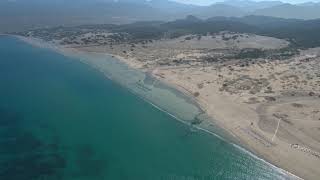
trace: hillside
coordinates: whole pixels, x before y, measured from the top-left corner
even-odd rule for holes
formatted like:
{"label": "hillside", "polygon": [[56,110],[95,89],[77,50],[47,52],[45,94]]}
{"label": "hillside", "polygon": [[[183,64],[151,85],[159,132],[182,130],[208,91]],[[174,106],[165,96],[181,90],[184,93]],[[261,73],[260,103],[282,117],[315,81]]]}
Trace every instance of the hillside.
{"label": "hillside", "polygon": [[280,5],[267,8],[257,10],[251,14],[256,15],[260,15],[277,17],[286,18],[306,19],[313,19],[320,18],[320,13],[319,8],[320,10],[320,5],[318,4],[314,4],[310,6],[306,5],[305,6],[301,5],[284,4]]}
{"label": "hillside", "polygon": [[188,15],[193,15],[203,19],[220,16],[229,17],[242,17],[250,15],[259,15],[284,18],[311,19],[320,18],[319,11],[320,7],[319,3],[308,3],[295,5],[282,3],[278,1],[258,2],[247,0],[230,0],[220,3],[213,4],[209,6],[201,6],[181,4],[170,0],[153,0],[149,1],[143,0],[121,0],[117,1],[111,0],[81,0],[76,2],[69,0],[43,1],[37,0],[29,0],[27,1],[17,0],[15,1],[0,1],[0,32],[19,31],[29,29],[59,26],[75,26],[85,24],[126,24],[141,21],[152,21],[156,20],[167,21],[171,21],[185,17]]}
{"label": "hillside", "polygon": [[226,31],[240,33],[248,33],[284,39],[290,41],[292,46],[303,48],[307,48],[320,46],[320,19],[316,20],[306,20],[288,19],[260,16],[230,17],[215,17],[203,20],[191,15],[186,18],[169,22],[159,21],[150,21],[138,22],[130,24],[116,25],[103,25],[77,26],[68,28],[64,27],[57,28],[37,29],[33,31],[18,32],[14,34],[27,35],[31,33],[31,35],[49,38],[49,40],[54,38],[57,33],[60,37],[62,32],[70,36],[79,33],[86,33],[86,31],[106,32],[128,34],[128,36],[132,41],[151,40],[165,38],[174,38],[190,34],[204,35],[217,33],[222,31]]}

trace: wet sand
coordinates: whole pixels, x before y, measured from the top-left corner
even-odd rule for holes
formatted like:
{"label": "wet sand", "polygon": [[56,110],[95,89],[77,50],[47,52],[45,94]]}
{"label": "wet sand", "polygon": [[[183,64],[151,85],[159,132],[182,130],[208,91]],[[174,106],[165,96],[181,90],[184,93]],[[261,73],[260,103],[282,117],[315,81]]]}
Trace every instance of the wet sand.
{"label": "wet sand", "polygon": [[[260,136],[260,134],[265,134],[260,129],[256,123],[250,124],[258,119],[259,119],[255,111],[249,108],[240,106],[232,101],[225,101],[229,98],[226,96],[216,95],[212,94],[212,89],[208,89],[208,93],[211,95],[210,99],[203,97],[202,91],[200,97],[195,97],[194,92],[198,91],[193,82],[188,79],[183,79],[175,72],[168,69],[156,69],[148,73],[148,74],[171,87],[173,87],[189,97],[198,107],[194,114],[188,117],[182,117],[182,119],[189,119],[190,124],[198,114],[205,112],[208,116],[198,125],[196,127],[210,133],[221,128],[227,132],[226,134],[221,131],[223,135],[231,134],[231,139],[240,144],[264,159],[284,169],[307,178],[308,179],[316,179],[318,171],[314,170],[314,174],[310,174],[310,170],[316,167],[312,162],[310,169],[308,166],[310,161],[314,161],[314,158],[310,157],[306,164],[296,164],[296,159],[293,159],[287,156],[287,155],[290,150],[290,156],[292,155],[305,158],[305,153],[298,151],[292,151],[291,147],[276,138],[277,147],[272,144],[275,142],[270,142],[269,137]],[[78,57],[88,53],[73,48],[65,48],[48,44],[35,39],[25,38],[21,39],[34,45],[54,49],[63,54]],[[83,59],[84,62],[94,66],[96,68],[103,72],[108,73],[101,61],[91,61],[89,62]],[[117,56],[112,56],[129,65],[130,67],[139,68],[139,64],[135,61]],[[97,54],[100,56],[111,56],[106,53],[89,53],[90,55]],[[170,108],[165,112],[175,112],[177,111]],[[292,178],[298,178],[297,176],[291,175]],[[308,167],[304,170],[300,167]],[[155,102],[160,99],[155,98]],[[183,114],[183,109],[179,114]],[[288,157],[285,159],[282,157]],[[316,165],[317,161],[314,162]]]}

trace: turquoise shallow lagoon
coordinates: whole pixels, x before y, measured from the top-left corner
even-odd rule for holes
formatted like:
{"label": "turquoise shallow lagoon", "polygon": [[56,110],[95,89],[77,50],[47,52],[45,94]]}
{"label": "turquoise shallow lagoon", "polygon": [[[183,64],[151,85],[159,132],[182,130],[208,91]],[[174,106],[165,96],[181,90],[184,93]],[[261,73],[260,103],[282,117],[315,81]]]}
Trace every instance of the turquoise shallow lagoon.
{"label": "turquoise shallow lagoon", "polygon": [[81,62],[46,49],[36,48],[14,38],[6,36],[0,36],[0,180],[7,180],[158,180],[165,180],[248,179],[286,179],[286,176],[277,169],[237,148],[229,142],[203,132],[194,130],[187,125],[173,119],[173,117],[151,105],[135,94],[133,89],[129,90],[110,80],[97,70]]}

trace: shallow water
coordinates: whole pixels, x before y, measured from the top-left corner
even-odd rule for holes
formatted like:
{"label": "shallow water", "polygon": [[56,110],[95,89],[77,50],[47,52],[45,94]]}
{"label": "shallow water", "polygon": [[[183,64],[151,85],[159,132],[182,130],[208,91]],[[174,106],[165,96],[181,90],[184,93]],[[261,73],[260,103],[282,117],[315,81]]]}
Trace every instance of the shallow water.
{"label": "shallow water", "polygon": [[[187,125],[174,120],[173,117],[151,105],[132,93],[140,92],[135,84],[130,91],[111,80],[106,79],[104,75],[87,65],[75,60],[45,49],[36,48],[10,37],[0,37],[0,180],[28,180],[32,179],[65,180],[100,180],[104,179],[121,180],[168,179],[173,180],[190,179],[284,179],[285,177],[280,171],[244,152],[227,142],[216,137],[200,131],[195,131]],[[158,99],[160,106],[166,104],[167,109],[172,111],[172,107],[179,105],[174,110],[186,115],[186,121],[199,111],[194,105],[188,104],[186,99],[175,100],[165,87],[153,91],[148,99]],[[122,74],[115,64],[112,72],[114,81],[123,76],[127,76],[128,82],[122,81],[119,83],[129,88],[133,78],[140,77],[132,75],[137,72]],[[137,80],[138,83],[151,83]]]}

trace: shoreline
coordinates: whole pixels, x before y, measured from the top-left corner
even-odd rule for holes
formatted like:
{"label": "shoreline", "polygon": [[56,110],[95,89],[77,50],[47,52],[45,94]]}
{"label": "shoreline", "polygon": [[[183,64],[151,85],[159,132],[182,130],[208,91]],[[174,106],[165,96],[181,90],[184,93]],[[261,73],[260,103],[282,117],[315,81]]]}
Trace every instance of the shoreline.
{"label": "shoreline", "polygon": [[[251,153],[255,154],[255,152],[250,151],[248,147],[246,147],[237,136],[231,132],[207,113],[204,106],[192,95],[192,93],[183,88],[163,79],[158,78],[153,72],[147,71],[143,71],[142,69],[131,67],[135,66],[127,62],[131,60],[129,60],[124,57],[117,55],[107,53],[103,53],[104,57],[105,56],[109,56],[124,64],[125,64],[129,67],[142,72],[150,76],[155,79],[160,81],[170,88],[171,88],[183,94],[191,103],[197,107],[201,111],[196,115],[206,114],[210,119],[214,121],[213,123],[218,127],[220,132],[211,132],[209,125],[201,126],[201,124],[191,125],[190,122],[181,119],[173,115],[169,112],[161,108],[154,104],[144,97],[141,97],[137,94],[129,89],[130,92],[138,96],[153,106],[155,106],[176,119],[180,122],[190,126],[190,125],[200,130],[215,136],[222,140],[226,141],[225,136],[229,141],[230,143],[235,144],[243,149]],[[15,37],[31,45],[41,48],[46,48],[54,51],[65,56],[71,57],[81,61],[81,62],[86,64],[96,69],[100,72],[104,74],[105,77],[117,83],[117,81],[106,75],[104,70],[96,66],[93,66],[89,63],[84,60],[78,58],[82,57],[85,54],[92,57],[92,54],[78,50],[74,48],[64,47],[46,42],[40,39],[34,38],[27,38],[22,36],[18,36],[12,35]],[[94,53],[101,55],[102,53]],[[260,159],[262,157],[255,156]],[[123,86],[120,82],[119,85]],[[11,34],[7,36],[12,36]],[[129,87],[124,87],[127,89]],[[244,148],[240,146],[245,146]]]}
{"label": "shoreline", "polygon": [[[269,165],[275,168],[282,173],[286,174],[292,177],[292,178],[303,179],[288,171],[281,168],[274,163],[266,158],[262,154],[255,150],[243,140],[235,133],[231,131],[227,127],[226,128],[222,122],[218,121],[211,115],[207,113],[204,102],[194,97],[193,94],[186,89],[170,82],[170,81],[164,78],[160,78],[153,73],[155,69],[151,72],[149,72],[149,75],[167,85],[175,89],[183,94],[192,100],[192,102],[196,103],[199,108],[214,121],[217,126],[234,138],[235,138],[236,142],[232,141],[230,143],[242,151],[249,154],[255,158],[263,161]],[[61,46],[49,43],[39,39],[22,37],[23,36],[13,36],[36,47],[45,48],[52,50],[60,54],[77,58],[83,54],[85,54],[85,52],[72,48],[61,47]],[[120,61],[120,62],[124,63],[130,67],[135,69],[140,70],[145,73],[142,69],[135,67],[137,65],[128,63],[130,60],[120,56],[111,54],[104,53],[105,56],[110,56],[115,59]],[[215,136],[221,137],[217,134],[211,131],[209,127],[202,127],[201,124],[194,127],[198,128],[197,129]],[[157,108],[173,117],[177,120],[187,124],[187,122],[178,118],[166,111],[146,100],[144,100]],[[104,71],[98,67],[92,67],[94,68],[104,73]],[[80,60],[82,62],[87,64],[91,66],[90,64]],[[12,36],[11,34],[6,36]]]}
{"label": "shoreline", "polygon": [[[264,162],[274,168],[290,176],[295,179],[303,180],[304,179],[300,177],[278,166],[271,162],[270,162],[259,154],[259,152],[255,151],[252,149],[250,147],[247,143],[241,140],[241,138],[231,131],[228,130],[223,124],[218,121],[217,122],[213,116],[207,115],[212,119],[213,119],[218,126],[220,128],[229,134],[226,134],[230,136],[234,139],[228,142],[233,145],[236,148],[251,156]],[[194,99],[194,100],[201,108],[204,112],[206,114],[207,114],[203,104],[194,98],[194,97],[190,92],[183,88],[169,82],[164,79],[159,79],[158,77],[154,76],[152,76],[160,80],[176,89],[184,94],[186,94],[189,98]],[[223,140],[227,140],[222,137],[216,134],[210,130],[208,126],[204,127],[199,127],[202,125],[198,125],[197,129],[217,137]]]}

